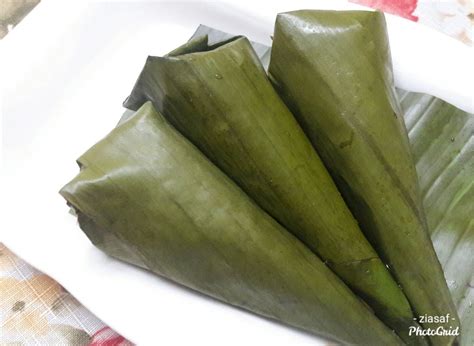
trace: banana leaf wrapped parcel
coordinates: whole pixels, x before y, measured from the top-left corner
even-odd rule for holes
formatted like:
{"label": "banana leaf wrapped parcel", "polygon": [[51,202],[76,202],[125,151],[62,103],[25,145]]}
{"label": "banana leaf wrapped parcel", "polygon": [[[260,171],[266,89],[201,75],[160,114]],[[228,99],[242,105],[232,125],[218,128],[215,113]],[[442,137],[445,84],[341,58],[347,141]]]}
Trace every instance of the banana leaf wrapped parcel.
{"label": "banana leaf wrapped parcel", "polygon": [[[418,326],[405,296],[359,228],[323,164],[299,125],[275,91],[248,40],[243,37],[235,37],[214,45],[208,45],[206,36],[196,38],[163,57],[149,57],[125,105],[128,109],[137,110],[143,102],[150,100],[161,113],[185,136],[265,210],[324,260],[332,270],[373,308],[378,317],[399,334],[405,336],[410,327]],[[407,341],[424,344],[423,339],[411,337]]]}
{"label": "banana leaf wrapped parcel", "polygon": [[110,134],[87,151],[78,161],[81,168],[80,173],[60,191],[76,212],[81,227],[95,245],[109,254],[142,267],[174,281],[223,301],[346,344],[377,345],[402,345],[401,340],[375,316],[325,264],[296,238],[256,205],[242,190],[167,122],[148,102],[129,118],[118,125]]}
{"label": "banana leaf wrapped parcel", "polygon": [[[297,11],[277,15],[269,72],[274,85],[301,125],[328,168],[338,187],[367,237],[396,278],[417,315],[440,316],[450,315],[448,323],[423,324],[424,328],[454,331],[459,330],[459,320],[444,278],[442,270],[430,240],[420,194],[416,172],[403,119],[394,89],[389,47],[383,14],[376,12],[354,11],[343,12],[333,11]],[[455,335],[431,336],[431,342],[435,345],[449,345],[455,341]]]}

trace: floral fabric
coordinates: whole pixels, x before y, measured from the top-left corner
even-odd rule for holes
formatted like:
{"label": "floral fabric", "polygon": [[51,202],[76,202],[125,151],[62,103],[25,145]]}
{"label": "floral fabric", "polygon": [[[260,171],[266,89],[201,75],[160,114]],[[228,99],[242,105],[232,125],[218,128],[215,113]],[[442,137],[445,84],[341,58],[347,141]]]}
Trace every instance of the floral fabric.
{"label": "floral fabric", "polygon": [[434,28],[468,45],[473,46],[474,38],[474,0],[349,0],[352,2],[374,8],[389,13],[395,14],[400,16],[426,25]]}
{"label": "floral fabric", "polygon": [[58,345],[127,346],[133,345],[107,326],[83,306],[56,281],[32,267],[15,255],[0,243],[0,344],[31,345]]}

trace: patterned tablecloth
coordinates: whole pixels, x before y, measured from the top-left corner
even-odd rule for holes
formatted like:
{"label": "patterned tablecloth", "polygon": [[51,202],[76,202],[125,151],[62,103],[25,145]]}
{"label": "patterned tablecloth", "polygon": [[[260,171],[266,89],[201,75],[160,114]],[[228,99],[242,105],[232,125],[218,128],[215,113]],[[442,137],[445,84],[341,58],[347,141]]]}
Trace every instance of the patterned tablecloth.
{"label": "patterned tablecloth", "polygon": [[[83,306],[56,281],[26,263],[0,243],[0,344],[12,343],[19,344],[40,344],[125,346],[132,344],[106,325]],[[354,2],[401,16],[433,27],[472,47],[474,39],[474,0],[351,0]],[[0,38],[8,33],[39,0],[1,0],[0,9]],[[23,14],[19,9],[21,5],[25,9]]]}
{"label": "patterned tablecloth", "polygon": [[8,250],[4,245],[0,244],[0,344],[13,343],[44,345],[91,345],[124,346],[132,344],[108,327],[83,306],[57,282],[48,276],[38,271]]}

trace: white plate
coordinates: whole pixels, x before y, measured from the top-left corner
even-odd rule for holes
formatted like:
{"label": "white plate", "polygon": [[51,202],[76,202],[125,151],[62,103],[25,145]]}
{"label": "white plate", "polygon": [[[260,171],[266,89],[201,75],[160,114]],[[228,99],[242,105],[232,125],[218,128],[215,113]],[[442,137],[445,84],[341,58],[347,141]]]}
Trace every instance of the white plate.
{"label": "white plate", "polygon": [[[142,345],[245,345],[268,344],[277,345],[314,344],[314,337],[196,294],[150,274],[109,258],[94,248],[80,230],[57,190],[77,173],[76,158],[114,127],[123,112],[121,104],[130,91],[147,55],[162,55],[187,40],[200,23],[229,32],[245,34],[251,39],[269,44],[276,13],[303,8],[323,8],[346,9],[360,7],[346,3],[318,1],[259,2],[255,1],[197,2],[190,3],[114,2],[94,3],[44,0],[33,12],[1,42],[3,97],[3,196],[4,202],[0,240],[25,260],[55,278],[83,303],[108,324],[129,339]],[[397,85],[407,89],[434,94],[468,111],[473,112],[472,50],[449,38],[422,26],[398,18],[387,16]]]}

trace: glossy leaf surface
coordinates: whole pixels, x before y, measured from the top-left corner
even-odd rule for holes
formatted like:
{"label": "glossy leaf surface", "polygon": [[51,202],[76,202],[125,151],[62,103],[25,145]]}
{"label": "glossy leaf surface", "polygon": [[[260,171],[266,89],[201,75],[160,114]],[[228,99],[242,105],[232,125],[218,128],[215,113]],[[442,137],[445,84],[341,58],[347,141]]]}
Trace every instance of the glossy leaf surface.
{"label": "glossy leaf surface", "polygon": [[[381,257],[388,265],[403,289],[416,315],[442,316],[448,313],[454,318],[448,323],[423,324],[425,328],[455,328],[459,326],[459,320],[438,260],[430,240],[415,169],[403,118],[397,99],[392,76],[390,53],[383,14],[376,12],[354,11],[343,12],[331,11],[297,11],[278,15],[276,23],[269,72],[277,88],[321,156],[362,229]],[[436,345],[446,345],[454,341],[454,336],[432,336],[431,341]]]}
{"label": "glossy leaf surface", "polygon": [[400,343],[398,337],[382,324],[373,314],[321,260],[262,210],[239,188],[195,147],[182,136],[150,104],[146,103],[133,115],[119,124],[110,134],[87,151],[78,161],[81,167],[80,173],[62,189],[61,193],[77,212],[81,227],[95,245],[110,255],[140,266],[181,284],[229,303],[343,343],[371,345]]}
{"label": "glossy leaf surface", "polygon": [[276,93],[248,40],[242,37],[234,37],[206,46],[206,36],[199,36],[164,57],[149,57],[132,92],[125,105],[134,110],[146,99],[152,101],[170,122],[233,180],[265,210],[301,240],[327,263],[329,267],[363,298],[390,327],[401,333],[406,333],[411,326],[416,326],[411,309],[405,297],[385,266],[362,233],[319,157],[293,116]]}

